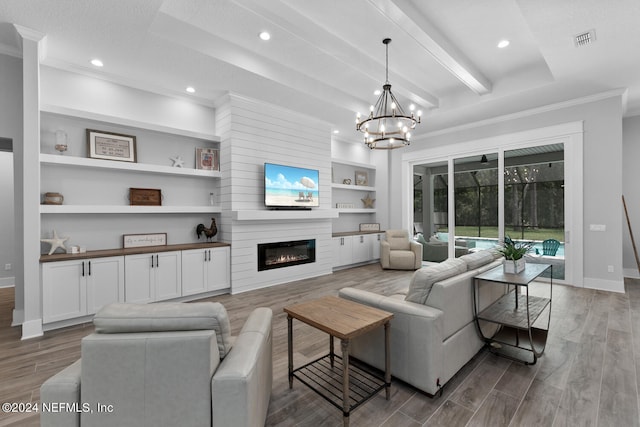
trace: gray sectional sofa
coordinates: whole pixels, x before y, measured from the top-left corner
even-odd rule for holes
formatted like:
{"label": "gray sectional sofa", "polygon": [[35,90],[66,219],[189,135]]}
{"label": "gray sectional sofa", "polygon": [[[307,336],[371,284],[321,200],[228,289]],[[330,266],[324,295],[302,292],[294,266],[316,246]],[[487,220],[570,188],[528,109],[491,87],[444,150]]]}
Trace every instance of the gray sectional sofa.
{"label": "gray sectional sofa", "polygon": [[[483,346],[474,321],[473,304],[474,276],[502,264],[498,254],[490,251],[479,251],[453,259],[449,259],[437,265],[421,268],[415,272],[406,290],[398,294],[386,296],[354,288],[342,288],[339,293],[341,297],[394,313],[391,323],[391,370],[394,377],[406,382],[430,395],[436,394]],[[379,329],[352,340],[351,355],[379,369],[384,369],[384,333]],[[505,287],[492,284],[482,284],[480,309],[487,306],[505,293]],[[490,332],[491,325],[483,325],[483,331]]]}

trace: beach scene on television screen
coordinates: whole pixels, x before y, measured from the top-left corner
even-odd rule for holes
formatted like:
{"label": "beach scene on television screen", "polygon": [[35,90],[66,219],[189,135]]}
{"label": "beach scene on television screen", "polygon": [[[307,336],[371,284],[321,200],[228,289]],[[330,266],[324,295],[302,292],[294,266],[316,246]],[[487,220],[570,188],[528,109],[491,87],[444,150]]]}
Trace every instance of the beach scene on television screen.
{"label": "beach scene on television screen", "polygon": [[318,185],[319,177],[318,171],[286,166],[270,164],[265,164],[265,204],[268,206],[276,206],[315,207],[319,206],[318,191]]}

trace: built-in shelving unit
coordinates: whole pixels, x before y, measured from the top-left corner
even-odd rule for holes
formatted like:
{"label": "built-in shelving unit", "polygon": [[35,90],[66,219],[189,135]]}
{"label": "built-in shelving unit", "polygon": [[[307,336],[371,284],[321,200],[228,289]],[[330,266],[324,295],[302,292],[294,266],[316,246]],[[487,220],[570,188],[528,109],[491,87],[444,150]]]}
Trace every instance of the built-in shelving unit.
{"label": "built-in shelving unit", "polygon": [[[332,163],[333,172],[331,188],[332,188],[332,204],[339,215],[348,214],[365,214],[369,215],[377,213],[375,208],[366,208],[360,207],[362,204],[361,199],[368,194],[373,193],[375,198],[376,187],[375,186],[375,171],[376,169],[374,165],[346,160],[333,158]],[[366,185],[358,185],[356,181],[356,171],[364,171],[367,175],[368,181]],[[336,203],[352,203],[355,208],[340,208],[336,207]],[[344,179],[350,179],[352,183],[348,184],[343,183]]]}
{"label": "built-in shelving unit", "polygon": [[[222,212],[219,202],[220,181],[223,176],[219,170],[196,169],[196,148],[220,148],[220,140],[217,136],[168,126],[49,105],[41,109],[40,193],[59,192],[64,198],[63,205],[40,204],[42,238],[47,238],[54,229],[70,237],[69,245],[87,246],[91,249],[110,249],[119,247],[123,234],[167,232],[169,241],[176,243],[191,243],[197,240],[195,226],[200,223],[209,225],[211,218]],[[86,129],[94,129],[134,136],[136,140],[136,162],[131,162],[90,158],[87,155]],[[132,188],[159,190],[162,197],[161,206],[130,205],[129,196]],[[56,130],[62,130],[67,134],[69,150],[59,155],[54,149]],[[182,159],[183,167],[171,166],[175,158]]]}

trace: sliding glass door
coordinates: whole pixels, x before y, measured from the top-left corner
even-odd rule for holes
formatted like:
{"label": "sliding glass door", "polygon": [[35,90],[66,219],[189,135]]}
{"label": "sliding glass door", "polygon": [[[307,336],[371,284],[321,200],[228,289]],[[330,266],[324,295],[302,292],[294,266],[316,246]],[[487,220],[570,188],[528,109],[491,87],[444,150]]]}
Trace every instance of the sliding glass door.
{"label": "sliding glass door", "polygon": [[527,261],[552,264],[555,279],[565,279],[565,265],[564,238],[565,234],[564,155],[564,144],[552,144],[548,145],[504,151],[504,234],[514,239],[535,243],[532,253],[527,257]]}
{"label": "sliding glass door", "polygon": [[467,253],[495,247],[505,236],[534,243],[534,250],[526,257],[529,262],[553,264],[554,279],[565,279],[565,192],[564,143],[556,143],[531,147],[492,151],[471,156],[455,156],[445,161],[413,165],[414,198],[413,203],[414,232],[422,234],[425,261],[440,262],[450,256],[458,257]]}

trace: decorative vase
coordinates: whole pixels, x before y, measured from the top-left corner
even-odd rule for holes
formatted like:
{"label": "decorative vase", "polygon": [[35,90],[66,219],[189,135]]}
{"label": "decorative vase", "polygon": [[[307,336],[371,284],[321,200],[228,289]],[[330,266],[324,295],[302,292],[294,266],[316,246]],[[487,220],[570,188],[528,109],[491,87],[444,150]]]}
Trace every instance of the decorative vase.
{"label": "decorative vase", "polygon": [[511,260],[505,259],[503,262],[504,273],[511,274],[517,274],[525,270],[525,259],[521,258],[517,260]]}

